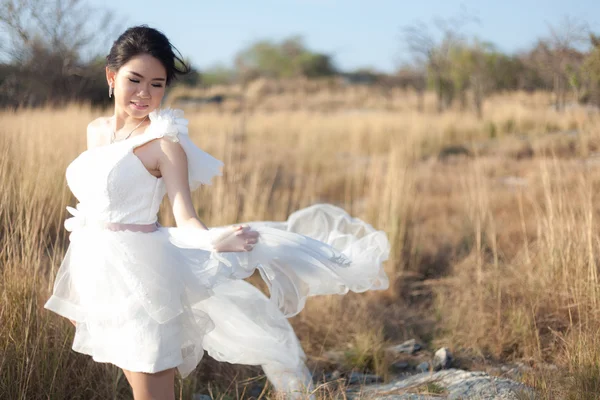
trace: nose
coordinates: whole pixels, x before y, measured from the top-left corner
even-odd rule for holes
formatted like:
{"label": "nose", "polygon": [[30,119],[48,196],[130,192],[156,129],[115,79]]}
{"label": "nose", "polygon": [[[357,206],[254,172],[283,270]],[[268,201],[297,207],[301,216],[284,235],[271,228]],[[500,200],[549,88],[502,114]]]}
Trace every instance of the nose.
{"label": "nose", "polygon": [[148,90],[145,88],[142,88],[138,94],[138,97],[143,98],[148,98],[150,97],[149,90]]}

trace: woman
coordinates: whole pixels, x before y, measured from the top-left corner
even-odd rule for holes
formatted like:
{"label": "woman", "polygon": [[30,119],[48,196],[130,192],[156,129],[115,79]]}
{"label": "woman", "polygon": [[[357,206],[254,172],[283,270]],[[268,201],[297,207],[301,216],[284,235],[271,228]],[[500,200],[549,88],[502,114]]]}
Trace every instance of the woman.
{"label": "woman", "polygon": [[[180,111],[158,109],[166,88],[178,74],[187,72],[185,65],[163,33],[146,26],[129,28],[115,41],[107,58],[106,74],[110,96],[114,95],[115,107],[113,117],[98,119],[89,124],[87,134],[88,148],[66,168],[67,183],[78,201],[77,208],[66,207],[74,216],[65,221],[65,228],[71,232],[69,247],[55,279],[54,292],[45,307],[71,320],[76,327],[73,350],[92,356],[97,362],[109,362],[123,369],[136,399],[174,399],[174,369],[184,378],[196,367],[205,350],[216,360],[262,366],[276,390],[298,397],[311,388],[311,377],[304,363],[305,356],[286,318],[300,312],[308,296],[387,288],[388,281],[380,263],[388,258],[389,244],[384,233],[330,205],[317,205],[297,211],[282,223],[260,221],[247,224],[207,229],[197,216],[192,201],[191,192],[221,173],[222,162],[199,149],[187,136],[187,122]],[[160,227],[157,222],[158,208],[166,193],[170,201],[177,228]],[[270,291],[270,300],[243,279],[248,277],[258,268]]]}

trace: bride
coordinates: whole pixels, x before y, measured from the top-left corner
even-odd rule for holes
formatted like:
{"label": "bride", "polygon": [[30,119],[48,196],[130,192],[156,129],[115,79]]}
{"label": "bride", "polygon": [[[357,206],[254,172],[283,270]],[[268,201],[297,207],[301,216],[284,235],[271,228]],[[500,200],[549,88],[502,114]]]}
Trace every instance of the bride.
{"label": "bride", "polygon": [[[308,296],[387,289],[389,282],[381,264],[388,258],[389,244],[386,234],[349,215],[343,209],[327,204],[319,204],[293,212],[285,222],[260,221],[208,229],[199,219],[193,206],[191,192],[220,175],[223,163],[199,148],[189,137],[182,110],[159,109],[166,88],[176,76],[187,72],[187,68],[163,33],[146,26],[130,27],[115,41],[107,57],[106,74],[110,96],[114,98],[114,115],[90,122],[87,132],[87,149],[68,165],[66,173],[67,184],[78,201],[76,208],[66,207],[73,216],[64,222],[71,241],[55,278],[54,290],[44,307],[72,321],[76,328],[72,349],[91,356],[95,361],[111,363],[122,368],[136,399],[174,399],[174,378],[176,369],[183,378],[194,370],[205,352],[220,361],[261,366],[276,390],[296,399],[311,394],[312,378],[305,364],[305,355],[287,319],[301,311]],[[177,227],[161,227],[156,219],[163,196],[168,195]],[[257,270],[268,285],[270,298],[244,280]]]}

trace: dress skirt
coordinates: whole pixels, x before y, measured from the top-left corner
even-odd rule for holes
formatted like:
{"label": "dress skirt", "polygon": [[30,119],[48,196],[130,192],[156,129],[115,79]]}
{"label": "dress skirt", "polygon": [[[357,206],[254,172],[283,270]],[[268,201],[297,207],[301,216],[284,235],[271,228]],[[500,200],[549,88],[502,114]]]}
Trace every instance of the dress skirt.
{"label": "dress skirt", "polygon": [[[77,322],[73,347],[75,351],[90,355],[98,362],[109,362],[127,370],[152,373],[176,367],[183,378],[193,371],[206,351],[216,360],[249,365],[277,366],[291,370],[303,368],[305,356],[287,319],[302,310],[308,296],[387,289],[388,281],[382,264],[389,256],[389,243],[385,233],[358,219],[350,217],[343,209],[327,204],[318,204],[295,212],[284,222],[256,221],[247,223],[261,235],[251,252],[214,252],[202,246],[200,230],[160,227],[154,232],[115,231],[91,226],[83,226],[72,232],[69,246],[55,279],[53,293],[44,307]],[[245,280],[257,269],[271,292],[269,298]]]}

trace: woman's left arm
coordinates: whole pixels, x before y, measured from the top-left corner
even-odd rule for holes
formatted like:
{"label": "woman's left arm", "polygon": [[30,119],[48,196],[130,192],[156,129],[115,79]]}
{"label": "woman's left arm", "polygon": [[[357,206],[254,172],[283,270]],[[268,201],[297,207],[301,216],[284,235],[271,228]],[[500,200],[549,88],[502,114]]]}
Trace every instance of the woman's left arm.
{"label": "woman's left arm", "polygon": [[[209,230],[199,219],[194,209],[188,179],[188,162],[186,152],[178,143],[160,139],[161,152],[159,159],[159,169],[164,180],[172,207],[177,227],[184,227],[199,228],[205,230]],[[244,251],[250,251],[257,242],[259,233],[251,229],[247,224],[223,228],[214,232],[211,243],[214,249],[219,252]]]}
{"label": "woman's left arm", "polygon": [[194,227],[206,230],[208,229],[204,223],[199,219],[194,208],[188,180],[188,164],[187,155],[179,143],[168,140],[159,140],[161,150],[159,154],[158,168],[160,171],[166,186],[167,192],[172,208],[177,227]]}

